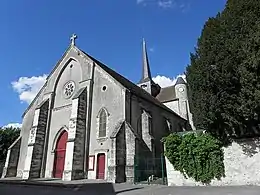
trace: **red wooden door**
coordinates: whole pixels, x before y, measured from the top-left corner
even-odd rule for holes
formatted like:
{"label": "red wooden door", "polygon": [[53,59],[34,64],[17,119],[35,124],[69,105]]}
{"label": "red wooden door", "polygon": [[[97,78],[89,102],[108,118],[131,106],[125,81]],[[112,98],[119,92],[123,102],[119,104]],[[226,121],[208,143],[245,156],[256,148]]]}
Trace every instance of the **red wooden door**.
{"label": "red wooden door", "polygon": [[97,159],[97,179],[104,179],[105,175],[105,154],[98,154]]}
{"label": "red wooden door", "polygon": [[62,176],[64,169],[65,162],[66,146],[68,135],[67,131],[63,131],[57,141],[55,153],[54,168],[54,174],[53,174],[55,178],[62,178]]}

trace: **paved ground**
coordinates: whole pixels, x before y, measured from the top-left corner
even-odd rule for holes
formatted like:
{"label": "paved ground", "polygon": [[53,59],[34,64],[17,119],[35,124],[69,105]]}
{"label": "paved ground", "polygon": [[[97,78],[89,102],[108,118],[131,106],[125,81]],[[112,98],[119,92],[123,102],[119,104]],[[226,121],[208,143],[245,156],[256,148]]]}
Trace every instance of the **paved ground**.
{"label": "paved ground", "polygon": [[260,187],[253,186],[235,187],[178,187],[156,186],[133,185],[127,184],[115,184],[115,185],[108,183],[97,183],[93,184],[70,187],[40,186],[35,185],[13,184],[6,184],[0,183],[0,195],[20,195],[24,194],[29,195],[79,195],[114,195],[118,194],[123,195],[182,195],[260,195]]}
{"label": "paved ground", "polygon": [[240,187],[175,187],[157,186],[154,186],[150,187],[145,187],[145,188],[127,191],[123,191],[121,192],[116,190],[116,194],[129,195],[180,195],[259,195],[260,193],[260,187],[254,187],[256,186],[248,187],[250,186]]}

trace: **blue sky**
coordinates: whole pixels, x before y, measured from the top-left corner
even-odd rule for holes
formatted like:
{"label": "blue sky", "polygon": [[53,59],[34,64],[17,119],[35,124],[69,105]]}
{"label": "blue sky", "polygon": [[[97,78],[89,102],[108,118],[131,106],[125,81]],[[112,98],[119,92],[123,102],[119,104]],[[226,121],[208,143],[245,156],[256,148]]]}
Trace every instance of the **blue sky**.
{"label": "blue sky", "polygon": [[2,0],[0,4],[1,44],[0,50],[1,64],[1,75],[0,80],[2,84],[0,91],[0,126],[12,123],[22,123],[21,115],[44,82],[45,78],[60,58],[69,44],[69,38],[73,32],[79,36],[76,43],[78,47],[101,61],[127,78],[134,82],[139,81],[141,74],[141,45],[143,36],[147,44],[152,74],[156,81],[165,86],[170,84],[176,76],[183,73],[189,61],[189,53],[193,51],[202,28],[208,17],[214,16],[225,7],[226,0],[105,0],[46,0],[42,1],[28,0]]}

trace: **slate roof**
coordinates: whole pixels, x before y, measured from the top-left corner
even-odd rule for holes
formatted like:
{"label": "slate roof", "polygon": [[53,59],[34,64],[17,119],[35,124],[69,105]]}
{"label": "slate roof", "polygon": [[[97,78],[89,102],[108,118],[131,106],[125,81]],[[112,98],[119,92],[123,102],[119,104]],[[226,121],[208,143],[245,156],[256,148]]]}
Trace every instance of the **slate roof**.
{"label": "slate roof", "polygon": [[143,68],[142,77],[140,81],[138,82],[141,83],[149,81],[152,81],[152,84],[154,84],[153,80],[152,80],[150,67],[148,57],[146,46],[145,40],[143,38],[143,49],[142,47],[143,53],[143,61],[142,59],[143,63],[142,68]]}
{"label": "slate roof", "polygon": [[124,77],[107,66],[93,57],[81,50],[83,53],[97,64],[109,74],[116,80],[120,83],[126,88],[134,94],[158,106],[171,113],[176,115],[176,116],[185,120],[176,113],[163,104],[157,99],[151,95],[143,89],[139,87],[135,84],[130,81]]}
{"label": "slate roof", "polygon": [[[76,47],[73,46],[73,47],[77,49],[83,53],[97,64],[109,74],[116,80],[120,83],[126,88],[133,93],[139,97],[140,97],[158,106],[182,119],[185,120],[176,113],[160,102],[159,100],[152,96],[147,92],[143,89],[139,87],[130,81],[113,70],[104,64],[88,54],[81,50]],[[23,113],[22,117],[24,117],[24,116],[36,100],[39,95],[42,91],[46,85],[47,82],[47,80],[44,85],[40,90],[34,99]],[[48,81],[49,76],[51,75],[62,60],[67,53],[71,48],[72,47],[71,45],[70,45],[65,52],[62,57],[58,62],[47,78]]]}
{"label": "slate roof", "polygon": [[170,87],[163,88],[162,87],[160,92],[156,97],[159,101],[163,103],[175,100],[177,99],[176,96],[175,90],[175,86],[168,86]]}
{"label": "slate roof", "polygon": [[186,83],[182,77],[178,77],[177,81],[176,81],[175,85],[180,84],[186,84]]}

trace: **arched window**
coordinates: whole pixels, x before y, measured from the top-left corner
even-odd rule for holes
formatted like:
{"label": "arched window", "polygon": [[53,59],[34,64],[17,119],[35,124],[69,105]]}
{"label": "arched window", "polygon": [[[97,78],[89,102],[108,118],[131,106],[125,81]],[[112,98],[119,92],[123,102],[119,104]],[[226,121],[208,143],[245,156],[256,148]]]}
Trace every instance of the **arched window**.
{"label": "arched window", "polygon": [[102,109],[99,114],[99,137],[106,137],[106,133],[107,119],[107,115],[105,110],[103,109]]}

